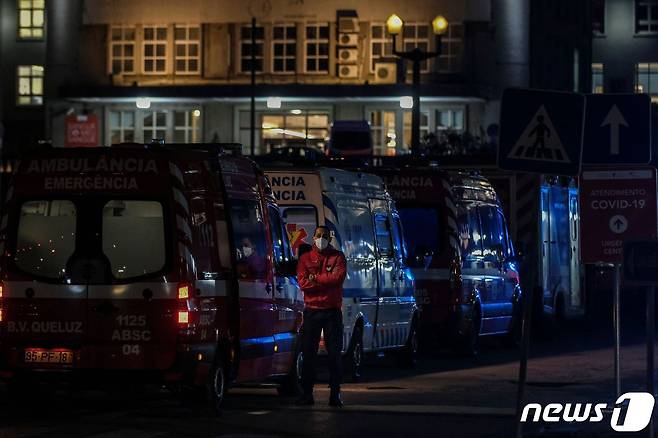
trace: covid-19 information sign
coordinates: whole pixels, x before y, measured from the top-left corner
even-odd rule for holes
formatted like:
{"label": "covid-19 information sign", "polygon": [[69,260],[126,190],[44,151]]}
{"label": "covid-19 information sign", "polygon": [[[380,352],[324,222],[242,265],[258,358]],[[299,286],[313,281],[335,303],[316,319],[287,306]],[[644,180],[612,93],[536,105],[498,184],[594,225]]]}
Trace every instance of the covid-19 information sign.
{"label": "covid-19 information sign", "polygon": [[583,172],[580,185],[581,193],[581,258],[584,263],[621,263],[624,240],[656,237],[657,222],[656,224],[656,170],[649,168],[618,170],[592,170]]}

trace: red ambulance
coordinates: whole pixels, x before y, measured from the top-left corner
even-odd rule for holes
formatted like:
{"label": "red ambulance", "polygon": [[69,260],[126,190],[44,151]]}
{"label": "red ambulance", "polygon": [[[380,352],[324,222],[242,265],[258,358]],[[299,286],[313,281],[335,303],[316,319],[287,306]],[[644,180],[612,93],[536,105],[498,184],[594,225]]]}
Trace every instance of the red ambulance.
{"label": "red ambulance", "polygon": [[38,374],[79,377],[130,371],[177,385],[206,387],[212,406],[218,409],[230,384],[289,377],[294,382],[295,345],[303,307],[302,296],[295,279],[291,251],[272,192],[262,172],[251,160],[231,154],[214,145],[129,145],[114,148],[44,149],[22,160],[8,190],[6,212],[0,223],[1,282],[0,289],[0,376],[17,388]]}

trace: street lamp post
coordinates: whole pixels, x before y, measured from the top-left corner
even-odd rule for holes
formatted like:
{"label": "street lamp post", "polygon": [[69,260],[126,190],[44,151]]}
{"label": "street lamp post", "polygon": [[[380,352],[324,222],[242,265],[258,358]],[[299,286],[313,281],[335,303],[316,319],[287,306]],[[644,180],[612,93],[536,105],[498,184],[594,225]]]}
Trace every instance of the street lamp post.
{"label": "street lamp post", "polygon": [[393,46],[392,51],[395,56],[411,61],[413,66],[412,81],[412,96],[413,100],[412,111],[412,126],[411,153],[418,153],[420,149],[420,72],[421,62],[439,56],[441,52],[441,37],[446,31],[448,26],[448,22],[443,16],[439,15],[434,18],[431,23],[433,32],[436,37],[436,51],[432,52],[428,51],[424,51],[416,47],[411,50],[397,50],[397,35],[402,33],[404,22],[398,15],[394,14],[388,18],[386,23],[388,32],[393,38]]}

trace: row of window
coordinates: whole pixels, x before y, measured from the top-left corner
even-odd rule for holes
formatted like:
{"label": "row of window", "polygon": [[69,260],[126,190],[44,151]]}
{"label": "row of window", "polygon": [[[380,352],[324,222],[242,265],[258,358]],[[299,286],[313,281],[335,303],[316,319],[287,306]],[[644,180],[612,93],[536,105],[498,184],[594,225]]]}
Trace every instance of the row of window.
{"label": "row of window", "polygon": [[[109,145],[125,142],[147,142],[153,139],[164,139],[168,143],[194,143],[203,141],[201,108],[164,109],[145,110],[131,109],[112,109],[107,112],[106,124],[107,128],[105,144]],[[277,147],[288,146],[302,146],[323,149],[328,139],[331,120],[328,111],[294,110],[285,112],[257,112],[256,141],[256,153],[266,153]],[[411,111],[405,111],[370,109],[368,115],[372,130],[375,155],[394,155],[408,150],[411,140]],[[465,129],[464,110],[460,108],[442,108],[423,111],[421,115],[421,131],[422,135],[448,130],[461,132]],[[238,111],[239,122],[238,142],[248,145],[250,137],[250,111]]]}
{"label": "row of window", "polygon": [[197,143],[202,141],[201,134],[201,110],[197,109],[165,110],[112,110],[108,112],[107,127],[108,125],[109,144],[116,144],[124,142],[147,142],[153,139],[164,139],[169,143]]}
{"label": "row of window", "polygon": [[[658,34],[658,0],[634,0],[634,26],[636,34]],[[605,0],[592,0],[592,27],[594,35],[605,35]]]}
{"label": "row of window", "polygon": [[[301,68],[304,73],[329,73],[330,55],[330,32],[328,23],[307,23],[302,26],[292,23],[273,25],[269,27],[255,26],[253,42],[251,25],[241,25],[238,44],[239,56],[239,70],[242,74],[251,72],[252,66],[257,73],[269,72],[280,74],[294,74]],[[199,75],[201,68],[201,26],[173,25],[173,56],[169,53],[168,34],[172,28],[163,26],[112,26],[109,51],[111,74],[165,74],[169,72],[168,59],[173,58],[173,69],[176,74]],[[450,25],[447,33],[442,40],[442,49],[439,61],[442,70],[458,70],[462,51],[463,25],[455,23]],[[370,70],[374,73],[376,61],[395,59],[392,52],[392,37],[386,32],[384,23],[371,24],[370,41]],[[410,50],[417,47],[423,50],[430,50],[430,26],[422,23],[409,23],[404,26],[404,50]],[[266,61],[264,44],[271,44],[271,54]],[[430,61],[423,61],[422,72],[430,72]],[[137,47],[140,43],[141,67],[138,67]],[[298,40],[301,40],[303,53],[299,53]],[[299,34],[301,28],[303,39]]]}
{"label": "row of window", "polygon": [[[658,63],[639,63],[635,65],[635,92],[640,93],[645,93],[654,95],[658,95]],[[604,65],[601,63],[594,63],[592,66],[592,93],[604,93]]]}

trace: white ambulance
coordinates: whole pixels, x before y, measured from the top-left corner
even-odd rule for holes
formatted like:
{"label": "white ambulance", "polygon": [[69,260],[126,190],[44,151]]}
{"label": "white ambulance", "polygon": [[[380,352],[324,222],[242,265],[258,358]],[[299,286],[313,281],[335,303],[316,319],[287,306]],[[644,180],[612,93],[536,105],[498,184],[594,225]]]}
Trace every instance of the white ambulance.
{"label": "white ambulance", "polygon": [[325,225],[330,229],[332,237],[331,245],[344,252],[347,262],[347,277],[344,284],[343,307],[344,332],[343,339],[347,375],[356,378],[360,377],[363,353],[395,349],[401,366],[413,366],[417,347],[417,308],[414,296],[415,283],[411,272],[404,263],[406,252],[400,220],[394,202],[386,190],[382,179],[374,175],[327,168],[300,169],[266,164],[264,168],[270,182],[295,254],[310,247],[316,225]]}

